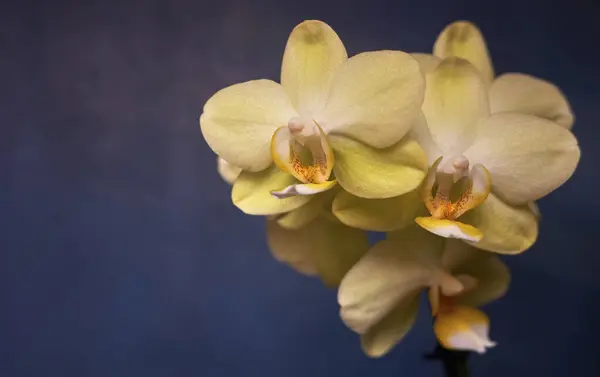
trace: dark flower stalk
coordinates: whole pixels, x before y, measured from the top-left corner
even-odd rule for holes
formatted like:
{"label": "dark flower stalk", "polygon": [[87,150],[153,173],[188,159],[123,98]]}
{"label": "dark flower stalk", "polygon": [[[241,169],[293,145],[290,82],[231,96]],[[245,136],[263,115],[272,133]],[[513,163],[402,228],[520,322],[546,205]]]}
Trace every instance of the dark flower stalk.
{"label": "dark flower stalk", "polygon": [[469,352],[447,350],[438,343],[435,349],[432,353],[426,354],[425,357],[428,360],[437,360],[442,362],[443,364],[446,377],[469,377],[468,364],[468,360]]}

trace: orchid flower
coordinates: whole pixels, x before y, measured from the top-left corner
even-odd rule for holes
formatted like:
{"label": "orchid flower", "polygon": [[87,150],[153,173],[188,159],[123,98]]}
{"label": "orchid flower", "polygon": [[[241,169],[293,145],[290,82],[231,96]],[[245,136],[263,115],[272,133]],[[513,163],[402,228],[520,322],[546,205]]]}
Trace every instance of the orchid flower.
{"label": "orchid flower", "polygon": [[[420,192],[431,216],[415,219],[419,225],[440,236],[460,238],[472,242],[482,242],[477,246],[488,250],[506,253],[519,253],[531,246],[537,237],[537,218],[527,204],[547,195],[569,179],[578,164],[580,153],[577,141],[569,130],[549,120],[528,114],[513,112],[490,113],[487,87],[478,70],[466,60],[454,57],[443,59],[426,77],[427,88],[423,108],[427,126],[415,129],[432,165]],[[529,218],[519,231],[529,233],[530,237],[514,238],[505,230],[514,228],[514,218]],[[470,225],[458,220],[468,211],[481,205],[480,214]],[[486,235],[489,225],[500,230]]]}
{"label": "orchid flower", "polygon": [[256,215],[271,215],[289,212],[306,204],[316,195],[339,185],[352,194],[367,198],[384,198],[397,196],[415,189],[423,179],[427,166],[426,156],[416,141],[404,136],[418,117],[423,97],[424,84],[419,65],[409,54],[397,51],[367,52],[348,58],[344,45],[331,27],[321,21],[304,21],[292,31],[284,52],[280,84],[270,80],[256,80],[234,85],[221,90],[207,100],[200,118],[201,130],[211,149],[229,163],[243,169],[233,184],[232,195],[233,203],[246,213]]}
{"label": "orchid flower", "polygon": [[407,226],[412,216],[420,225],[441,236],[461,238],[485,250],[509,254],[520,253],[532,246],[537,238],[539,212],[533,202],[557,188],[573,174],[580,156],[579,144],[570,131],[573,118],[566,100],[555,86],[529,76],[514,74],[500,77],[492,82],[493,72],[485,44],[478,30],[471,24],[460,22],[449,26],[439,37],[435,49],[435,55],[414,54],[426,76],[426,92],[423,107],[423,117],[415,123],[411,132],[425,150],[432,168],[420,190],[428,215],[414,199],[420,192],[407,193],[401,196],[373,201],[342,193],[333,201],[333,213],[345,224],[370,230],[389,231]]}
{"label": "orchid flower", "polygon": [[[490,109],[490,113],[515,112],[533,115],[550,120],[568,129],[572,128],[574,121],[574,116],[568,101],[560,89],[550,82],[527,74],[519,73],[506,73],[496,77],[488,48],[483,35],[476,25],[467,21],[456,21],[445,27],[438,37],[434,45],[433,55],[417,53],[412,55],[420,62],[423,73],[431,72],[444,57],[459,57],[467,60],[477,67],[481,74],[488,91]],[[527,203],[531,210],[539,219],[540,215],[539,209],[533,200]]]}
{"label": "orchid flower", "polygon": [[[522,229],[537,236],[537,223],[532,220],[540,216],[533,202],[553,191],[571,176],[579,160],[580,153],[576,138],[567,130],[573,125],[573,116],[567,101],[557,87],[545,81],[521,74],[506,74],[494,80],[494,72],[486,45],[480,31],[471,23],[460,21],[447,26],[435,42],[434,56],[417,55],[429,86],[423,106],[429,133],[421,128],[421,140],[428,151],[430,162],[443,157],[438,163],[436,171],[430,171],[424,190],[429,191],[434,183],[438,185],[438,194],[434,197],[425,192],[425,200],[432,217],[417,219],[421,225],[439,234],[457,237],[477,242],[485,236],[480,230],[455,220],[465,212],[483,203],[489,186],[495,196],[492,200],[520,210],[522,216],[526,205],[532,215]],[[534,236],[516,243],[507,233],[504,238],[511,244],[508,248],[484,238],[478,246],[493,251],[513,253],[525,250],[536,240]],[[448,196],[454,182],[466,177],[474,191],[451,202],[446,198],[443,204],[442,196]],[[472,69],[459,68],[461,60],[456,58],[468,59],[477,70],[481,79],[477,80]],[[513,216],[507,213],[496,220],[508,223]],[[461,89],[465,95],[461,100],[451,100],[460,94]],[[452,182],[442,176],[453,175]],[[471,171],[467,173],[469,163],[473,164]],[[467,98],[473,101],[469,107]]]}
{"label": "orchid flower", "polygon": [[433,329],[439,341],[445,348],[457,350],[468,350],[481,353],[496,344],[489,337],[489,319],[478,307],[501,297],[507,291],[510,279],[509,269],[494,254],[479,250],[459,240],[440,238],[414,225],[397,232],[389,233],[386,240],[378,243],[353,266],[343,279],[339,288],[338,297],[341,318],[347,326],[360,335],[363,350],[371,357],[381,357],[391,350],[411,329],[417,316],[420,292],[427,292],[434,320]]}

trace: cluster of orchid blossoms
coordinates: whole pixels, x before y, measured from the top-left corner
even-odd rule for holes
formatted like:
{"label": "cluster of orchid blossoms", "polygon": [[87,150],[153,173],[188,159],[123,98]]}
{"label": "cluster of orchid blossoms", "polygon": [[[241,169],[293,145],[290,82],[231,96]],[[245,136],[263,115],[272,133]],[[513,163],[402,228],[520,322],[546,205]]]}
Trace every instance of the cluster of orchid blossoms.
{"label": "cluster of orchid blossoms", "polygon": [[[539,212],[534,202],[556,189],[572,175],[580,157],[579,145],[570,130],[574,119],[567,101],[555,85],[525,74],[511,73],[495,76],[485,40],[475,25],[462,21],[447,25],[435,42],[432,55],[388,50],[362,53],[349,58],[341,40],[330,26],[320,21],[305,21],[293,29],[284,51],[280,84],[270,80],[249,81],[222,89],[207,100],[200,118],[201,131],[209,146],[218,156],[218,171],[232,186],[232,202],[245,213],[267,217],[267,240],[274,257],[302,273],[319,276],[327,286],[337,287],[341,318],[347,326],[360,335],[363,350],[372,357],[383,356],[402,339],[416,320],[420,293],[427,291],[436,337],[444,348],[482,353],[495,344],[489,337],[489,318],[478,308],[502,296],[507,291],[511,274],[496,254],[518,254],[530,248],[538,236]],[[370,246],[365,231],[386,232],[385,240]]]}

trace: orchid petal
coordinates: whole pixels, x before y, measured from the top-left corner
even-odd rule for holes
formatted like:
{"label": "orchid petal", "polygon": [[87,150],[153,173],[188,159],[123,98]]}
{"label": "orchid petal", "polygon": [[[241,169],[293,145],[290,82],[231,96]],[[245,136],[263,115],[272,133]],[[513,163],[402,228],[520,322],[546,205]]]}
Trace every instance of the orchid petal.
{"label": "orchid petal", "polygon": [[472,244],[476,247],[488,251],[504,254],[518,254],[530,248],[536,242],[538,235],[538,218],[527,204],[515,206],[506,203],[492,193],[488,197],[482,205],[460,218],[483,232],[483,237],[479,242]]}
{"label": "orchid petal", "polygon": [[402,195],[416,189],[422,180],[428,167],[425,154],[416,141],[407,137],[391,147],[380,149],[373,148],[349,138],[339,135],[330,135],[329,139],[335,153],[336,161],[334,168],[334,173],[337,180],[344,189],[352,194],[363,198],[378,199],[383,199]]}
{"label": "orchid petal", "polygon": [[407,306],[422,289],[435,282],[441,268],[439,260],[443,245],[443,240],[415,227],[395,233],[392,237],[375,245],[345,276],[338,291],[338,301],[341,307],[341,316],[346,325],[359,334],[367,334],[399,306]]}
{"label": "orchid petal", "polygon": [[278,127],[287,124],[290,118],[298,116],[282,86],[270,80],[256,80],[230,86],[219,91],[206,102],[200,120],[200,126],[204,137],[211,149],[217,154],[230,163],[245,170],[257,172],[266,169],[272,162],[269,147],[269,143],[273,134]]}
{"label": "orchid petal", "polygon": [[315,114],[314,118],[323,128],[328,135],[334,133],[348,136],[373,147],[382,148],[395,144],[407,133],[419,113],[423,98],[424,82],[418,63],[408,54],[398,51],[378,51],[358,54],[343,62],[335,72],[326,106],[321,112]]}
{"label": "orchid petal", "polygon": [[426,91],[422,109],[426,119],[432,139],[440,150],[446,155],[459,155],[471,145],[478,122],[486,118],[489,114],[489,108],[487,90],[476,68],[465,60],[457,58],[446,58],[433,71],[426,76]]}
{"label": "orchid petal", "polygon": [[550,121],[530,115],[511,113],[498,113],[491,116],[479,125],[473,145],[463,154],[471,161],[476,161],[485,166],[491,175],[493,192],[512,204],[522,204],[541,198],[557,188],[570,178],[576,167],[580,157],[580,151],[577,141],[570,131]]}
{"label": "orchid petal", "polygon": [[283,199],[278,199],[271,195],[272,191],[295,183],[295,179],[290,175],[282,172],[274,165],[268,169],[255,173],[247,171],[243,171],[234,183],[232,190],[232,199],[234,204],[244,212],[251,215],[271,215],[283,213],[296,209],[308,202],[312,196],[296,196]]}
{"label": "orchid petal", "polygon": [[441,58],[454,57],[458,57],[467,60],[477,68],[481,74],[487,87],[490,85],[494,77],[494,71],[485,40],[480,30],[474,24],[467,21],[457,21],[447,26],[438,37],[434,46],[434,55]]}
{"label": "orchid petal", "polygon": [[426,212],[424,207],[421,201],[417,189],[403,195],[386,199],[366,199],[358,197],[342,190],[336,196],[333,202],[332,212],[343,223],[350,226],[366,230],[387,232],[400,229],[413,224],[415,217],[420,214]]}
{"label": "orchid petal", "polygon": [[333,29],[323,21],[310,20],[303,22],[294,28],[288,39],[283,58],[281,73],[281,82],[292,103],[301,115],[310,116],[322,108],[325,104],[335,69],[348,58],[344,45]]}
{"label": "orchid petal", "polygon": [[491,113],[506,112],[515,112],[529,114],[550,120],[568,129],[572,127],[574,120],[574,116],[567,100],[559,88],[550,82],[524,74],[516,73],[509,73],[499,76],[493,83],[489,91]]}

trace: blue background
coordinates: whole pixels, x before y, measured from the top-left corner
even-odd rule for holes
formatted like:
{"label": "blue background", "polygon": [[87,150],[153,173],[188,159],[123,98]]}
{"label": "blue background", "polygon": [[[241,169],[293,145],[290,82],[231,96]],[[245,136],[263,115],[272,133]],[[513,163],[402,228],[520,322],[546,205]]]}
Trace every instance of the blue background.
{"label": "blue background", "polygon": [[574,129],[582,148],[582,160],[573,179],[540,203],[543,214],[540,237],[534,248],[519,257],[505,258],[515,275],[509,295],[487,308],[492,320],[492,336],[500,345],[484,356],[472,357],[472,376],[600,376],[600,251],[598,247],[598,184],[600,89],[600,4],[592,1],[367,1],[187,1],[92,1],[2,2],[0,16],[0,300],[0,376],[8,376],[380,376],[441,376],[441,366],[420,358],[435,342],[425,312],[404,342],[385,358],[372,361],[361,353],[357,337],[339,321],[334,291],[273,261],[265,245],[263,219],[245,216],[230,204],[228,185],[217,176],[214,156],[203,140],[197,123],[203,104],[215,91],[227,85],[256,78],[278,79],[281,55],[290,30],[304,19],[324,19],[338,32],[351,55],[365,50],[392,49],[427,52],[444,25],[459,18],[475,21],[485,33],[498,73],[513,71],[530,73],[557,83],[569,97],[577,118]]}

